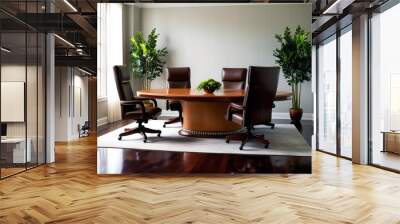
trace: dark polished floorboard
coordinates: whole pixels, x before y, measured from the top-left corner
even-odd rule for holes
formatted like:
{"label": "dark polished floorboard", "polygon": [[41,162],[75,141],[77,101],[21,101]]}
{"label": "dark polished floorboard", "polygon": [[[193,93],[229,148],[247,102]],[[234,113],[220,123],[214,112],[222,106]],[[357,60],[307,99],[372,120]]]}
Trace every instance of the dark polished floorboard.
{"label": "dark polished floorboard", "polygon": [[[98,148],[98,174],[134,174],[157,173],[193,174],[208,173],[311,173],[311,156],[306,157],[296,156],[249,155],[226,154],[204,153],[180,152],[161,151],[151,151],[127,149],[109,148]],[[308,143],[311,144],[311,139],[313,126],[312,121],[303,121],[301,125],[296,126]],[[130,122],[123,121],[100,127],[98,131],[99,136],[103,135],[111,131],[124,126]],[[289,124],[290,120],[273,120],[278,124]]]}

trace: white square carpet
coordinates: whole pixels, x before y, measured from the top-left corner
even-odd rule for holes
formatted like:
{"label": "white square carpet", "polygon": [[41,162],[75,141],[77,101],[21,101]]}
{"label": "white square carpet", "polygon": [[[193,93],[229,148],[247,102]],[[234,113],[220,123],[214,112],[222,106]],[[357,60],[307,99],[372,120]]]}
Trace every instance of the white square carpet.
{"label": "white square carpet", "polygon": [[144,150],[166,151],[187,152],[209,153],[232,154],[259,155],[279,155],[302,156],[311,156],[311,148],[306,142],[303,137],[293,125],[289,124],[276,124],[274,129],[263,126],[255,126],[256,133],[260,133],[264,132],[265,138],[270,141],[269,148],[265,149],[264,145],[252,140],[245,145],[243,150],[239,150],[240,141],[231,141],[228,145],[223,138],[203,138],[187,137],[179,135],[178,132],[181,129],[180,124],[172,124],[165,128],[162,127],[164,120],[152,120],[144,126],[154,129],[162,130],[161,138],[154,134],[147,134],[148,138],[148,143],[143,143],[143,137],[139,134],[123,137],[121,141],[118,140],[118,135],[123,132],[125,128],[133,128],[137,126],[136,122],[113,131],[99,137],[97,143],[99,148],[114,148]]}

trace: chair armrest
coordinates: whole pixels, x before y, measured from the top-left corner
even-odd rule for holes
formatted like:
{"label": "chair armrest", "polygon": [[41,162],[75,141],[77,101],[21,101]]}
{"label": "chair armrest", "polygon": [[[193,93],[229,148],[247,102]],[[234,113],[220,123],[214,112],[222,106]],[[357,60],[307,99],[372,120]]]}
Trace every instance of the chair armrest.
{"label": "chair armrest", "polygon": [[232,114],[236,112],[242,112],[246,109],[241,105],[236,103],[230,103],[227,110],[227,116],[228,120],[232,120]]}
{"label": "chair armrest", "polygon": [[120,103],[122,106],[135,105],[139,105],[141,109],[143,116],[145,113],[145,107],[143,101],[147,100],[146,99],[144,100],[140,99],[136,99],[134,100],[124,101],[120,101]]}
{"label": "chair armrest", "polygon": [[244,109],[243,105],[242,105],[235,103],[230,103],[229,107],[238,111],[240,111],[244,110]]}
{"label": "chair armrest", "polygon": [[157,102],[155,99],[151,98],[140,97],[136,97],[136,99],[143,101],[152,101],[154,105],[154,107],[158,107]]}

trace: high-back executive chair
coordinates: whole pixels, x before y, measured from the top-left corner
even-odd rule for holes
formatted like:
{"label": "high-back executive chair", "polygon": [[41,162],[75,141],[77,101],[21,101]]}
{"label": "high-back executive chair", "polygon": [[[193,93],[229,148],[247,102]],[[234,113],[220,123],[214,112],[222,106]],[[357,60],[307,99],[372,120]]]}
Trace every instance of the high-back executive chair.
{"label": "high-back executive chair", "polygon": [[222,71],[222,78],[223,88],[226,89],[245,89],[246,83],[247,69],[245,68],[223,68]]}
{"label": "high-back executive chair", "polygon": [[[169,67],[171,68],[167,68],[167,84],[168,88],[191,88],[190,73],[190,68],[188,67]],[[165,122],[163,126],[164,128],[168,124],[170,124],[179,122],[183,123],[182,110],[182,106],[180,101],[175,100],[169,101],[171,100],[167,100],[166,104],[167,110],[175,111],[179,111],[179,116],[171,119]]]}
{"label": "high-back executive chair", "polygon": [[244,100],[242,104],[230,103],[227,113],[227,120],[228,120],[246,127],[246,132],[226,136],[226,141],[228,144],[230,140],[241,140],[240,150],[242,150],[244,146],[249,139],[254,138],[266,145],[265,146],[266,149],[269,145],[269,140],[264,139],[264,135],[256,135],[252,133],[252,127],[255,125],[268,125],[271,123],[271,119],[273,104],[277,89],[280,69],[279,67],[262,67],[250,66],[247,81],[248,84],[246,88]]}
{"label": "high-back executive chair", "polygon": [[[224,89],[245,89],[246,86],[247,70],[246,68],[223,68],[222,73],[222,80]],[[268,123],[267,126],[271,126],[272,130],[274,128],[275,124],[271,122]],[[275,104],[273,104],[273,108],[275,108]]]}
{"label": "high-back executive chair", "polygon": [[[135,97],[131,87],[130,80],[130,75],[126,66],[114,66],[114,72],[117,89],[120,100],[121,111],[122,119],[129,119],[136,120],[138,124],[138,127],[133,129],[125,129],[125,132],[119,134],[119,140],[121,140],[123,136],[126,136],[138,133],[142,134],[144,138],[144,142],[147,142],[147,138],[146,133],[157,133],[160,138],[161,130],[154,130],[146,127],[142,124],[147,122],[150,119],[156,119],[161,113],[161,109],[157,107],[157,103],[155,99],[138,97]],[[154,107],[145,107],[143,102],[149,100],[153,101]]]}

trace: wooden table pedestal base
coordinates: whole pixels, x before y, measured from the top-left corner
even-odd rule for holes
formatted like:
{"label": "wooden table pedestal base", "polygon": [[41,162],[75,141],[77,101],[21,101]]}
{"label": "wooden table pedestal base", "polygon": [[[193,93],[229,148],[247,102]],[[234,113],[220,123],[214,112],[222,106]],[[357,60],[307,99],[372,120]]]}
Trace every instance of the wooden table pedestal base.
{"label": "wooden table pedestal base", "polygon": [[205,137],[223,137],[230,134],[235,133],[243,128],[242,127],[232,122],[225,119],[225,117],[229,103],[230,102],[219,102],[211,101],[213,102],[201,101],[182,101],[183,119],[183,128],[179,132],[179,134],[184,136]]}

